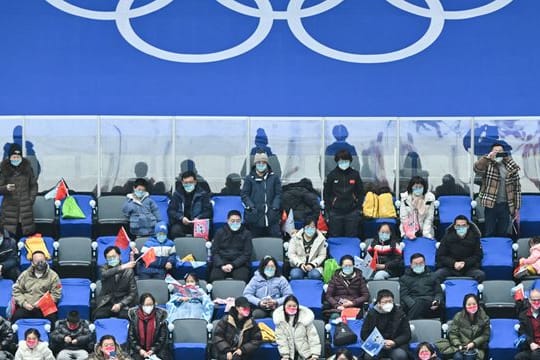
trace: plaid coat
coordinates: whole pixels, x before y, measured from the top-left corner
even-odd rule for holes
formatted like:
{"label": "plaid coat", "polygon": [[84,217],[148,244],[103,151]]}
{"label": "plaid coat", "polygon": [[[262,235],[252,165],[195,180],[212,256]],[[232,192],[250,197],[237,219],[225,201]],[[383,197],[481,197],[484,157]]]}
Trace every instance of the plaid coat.
{"label": "plaid coat", "polygon": [[[495,162],[485,156],[474,163],[474,171],[478,174],[482,176],[482,184],[480,189],[479,198],[480,204],[487,208],[494,208],[500,181],[500,174],[497,166]],[[507,171],[506,184],[506,193],[510,214],[514,214],[516,210],[519,210],[521,206],[521,189],[519,173],[520,168],[510,156],[502,161]]]}

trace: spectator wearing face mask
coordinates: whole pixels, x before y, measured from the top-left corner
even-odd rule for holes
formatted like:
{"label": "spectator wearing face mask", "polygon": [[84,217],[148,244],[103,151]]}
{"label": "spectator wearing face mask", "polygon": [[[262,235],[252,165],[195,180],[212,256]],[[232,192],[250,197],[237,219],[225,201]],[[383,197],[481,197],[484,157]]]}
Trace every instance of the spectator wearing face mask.
{"label": "spectator wearing face mask", "polygon": [[520,352],[513,358],[516,360],[530,360],[528,359],[536,360],[540,359],[540,288],[533,287],[530,291],[528,300],[528,304],[519,314],[520,327],[519,328],[519,335],[525,338],[524,344],[520,348]]}
{"label": "spectator wearing face mask", "polygon": [[140,178],[135,180],[133,187],[133,193],[127,195],[127,199],[123,206],[122,210],[124,214],[129,220],[129,226],[131,234],[137,236],[148,236],[152,235],[156,224],[161,221],[161,215],[158,207],[147,191],[147,180]]}
{"label": "spectator wearing face mask", "polygon": [[124,352],[122,348],[117,342],[113,335],[103,335],[100,339],[99,343],[96,345],[94,353],[89,356],[88,360],[131,360],[131,358]]}
{"label": "spectator wearing face mask", "polygon": [[50,335],[51,343],[51,348],[58,353],[57,360],[83,360],[88,358],[88,354],[92,351],[95,342],[94,333],[90,331],[88,321],[80,319],[79,312],[74,310],[69,312],[67,318],[59,321],[55,329]]}
{"label": "spectator wearing face mask", "polygon": [[373,276],[373,280],[383,280],[392,277],[398,277],[402,275],[404,267],[402,252],[399,239],[392,230],[391,226],[387,223],[384,223],[379,226],[376,236],[368,248],[368,252],[372,257],[376,258],[376,267]]}
{"label": "spectator wearing face mask", "polygon": [[294,234],[289,243],[288,256],[291,267],[290,276],[291,280],[304,278],[307,274],[308,279],[321,279],[323,270],[322,266],[327,256],[327,250],[326,239],[322,233],[316,229],[317,220],[313,217],[309,216],[304,221],[304,227]]}
{"label": "spectator wearing face mask", "polygon": [[142,261],[138,261],[137,272],[139,280],[148,279],[165,279],[167,272],[171,270],[176,262],[176,251],[174,242],[167,237],[167,225],[163,222],[156,224],[154,236],[149,238],[144,244],[141,250],[141,254],[146,253],[151,248],[155,250],[156,260],[150,264],[147,268]]}
{"label": "spectator wearing face mask", "polygon": [[47,342],[41,342],[41,336],[38,330],[34,328],[30,328],[25,331],[24,335],[25,339],[20,341],[19,342],[17,351],[15,354],[15,360],[53,360],[55,359],[52,352],[49,348]]}
{"label": "spectator wearing face mask", "polygon": [[[362,326],[360,336],[364,342],[376,327],[379,331],[384,339],[384,347],[376,358],[389,358],[393,360],[408,360],[408,344],[411,339],[411,334],[409,322],[407,317],[400,307],[394,304],[394,296],[392,292],[386,289],[382,289],[377,294],[375,305],[370,309],[365,318]],[[364,360],[370,360],[374,358],[364,353]]]}
{"label": "spectator wearing face mask", "polygon": [[128,342],[130,345],[131,355],[134,360],[142,360],[154,355],[163,360],[168,360],[170,357],[168,342],[167,313],[166,311],[156,306],[155,298],[149,293],[143,293],[140,297],[138,306],[129,310],[128,314],[129,320]]}
{"label": "spectator wearing face mask", "polygon": [[414,253],[410,259],[410,268],[406,269],[404,275],[400,277],[400,298],[403,309],[407,314],[410,320],[433,317],[438,315],[443,297],[443,293],[437,276],[425,265],[425,257],[419,253]]}
{"label": "spectator wearing face mask", "polygon": [[434,239],[434,229],[433,225],[435,206],[435,197],[433,193],[428,190],[428,185],[426,180],[419,176],[413,176],[409,182],[406,192],[401,193],[400,210],[400,227],[401,237],[406,237],[411,240],[421,236],[427,238]]}
{"label": "spectator wearing face mask", "polygon": [[248,282],[250,278],[251,268],[252,244],[252,236],[242,223],[241,213],[236,210],[230,210],[227,216],[227,224],[219,229],[214,236],[212,243],[212,267],[210,275],[210,281],[221,280],[227,278],[231,278]]}
{"label": "spectator wearing face mask", "polygon": [[37,305],[38,301],[48,292],[56,304],[62,296],[62,286],[58,274],[49,267],[44,253],[40,251],[35,251],[32,255],[32,265],[20,275],[13,287],[13,295],[17,308],[11,319],[13,323],[22,318],[47,318],[53,326],[57,319],[57,311],[45,317],[40,309]]}
{"label": "spectator wearing face mask", "polygon": [[212,216],[212,207],[210,201],[210,194],[202,187],[198,183],[196,174],[192,171],[187,170],[181,176],[181,182],[182,186],[175,191],[169,204],[167,211],[169,219],[170,229],[170,237],[173,239],[177,237],[182,237],[193,234],[193,219],[210,219]]}
{"label": "spectator wearing face mask", "polygon": [[422,342],[420,343],[419,343],[416,349],[415,356],[415,360],[439,360],[440,358],[438,357],[436,348],[431,344],[427,342]]}

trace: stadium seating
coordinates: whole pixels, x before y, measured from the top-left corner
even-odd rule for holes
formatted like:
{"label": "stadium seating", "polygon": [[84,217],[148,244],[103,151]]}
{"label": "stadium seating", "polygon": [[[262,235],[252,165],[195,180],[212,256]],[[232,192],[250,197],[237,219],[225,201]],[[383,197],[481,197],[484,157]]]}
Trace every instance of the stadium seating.
{"label": "stadium seating", "polygon": [[[235,298],[243,295],[244,290],[246,286],[246,282],[239,280],[234,280],[231,279],[227,280],[217,280],[212,283],[212,288],[210,293],[212,300],[219,299],[226,299],[230,297]],[[218,319],[222,317],[225,309],[225,305],[221,304],[222,305],[216,305],[214,309],[214,319]]]}
{"label": "stadium seating", "polygon": [[540,235],[540,195],[536,194],[522,194],[522,205],[520,211],[520,216],[519,237],[529,237],[533,236]]}
{"label": "stadium seating", "polygon": [[298,299],[299,303],[311,309],[314,314],[316,319],[322,319],[322,306],[323,284],[321,280],[304,279],[302,280],[291,280],[290,283],[293,292]]}
{"label": "stadium seating", "polygon": [[55,267],[58,273],[61,278],[72,277],[94,279],[95,273],[95,261],[93,257],[92,242],[90,238],[82,237],[67,237],[58,239],[57,254],[55,258],[56,265]]}
{"label": "stadium seating", "polygon": [[12,297],[12,293],[13,281],[8,279],[0,279],[0,316],[5,317],[6,313],[6,310],[10,302]]}
{"label": "stadium seating", "polygon": [[[253,356],[253,358],[260,360],[272,360],[280,358],[278,350],[276,343],[263,342],[257,350]],[[261,318],[256,320],[257,323],[263,323],[273,330],[275,330],[275,325],[272,318]]]}
{"label": "stadium seating", "polygon": [[[20,247],[20,270],[22,271],[26,269],[30,266],[31,262],[27,257],[28,254],[27,250],[24,246],[25,240],[26,242],[27,236],[20,239],[19,249]],[[43,239],[46,247],[51,257],[48,262],[51,267],[53,264],[53,259],[55,251],[54,246],[54,239],[50,237],[45,236]]]}
{"label": "stadium seating", "polygon": [[99,196],[97,203],[97,211],[96,236],[107,235],[116,235],[121,227],[124,226],[128,231],[128,221],[121,210],[126,200],[126,197],[122,195],[108,195],[106,196]]}
{"label": "stadium seating", "polygon": [[338,263],[343,255],[361,256],[361,252],[360,245],[361,241],[357,238],[347,237],[331,237],[327,240],[329,256],[335,259]]}
{"label": "stadium seating", "polygon": [[138,293],[138,298],[144,293],[151,293],[154,297],[157,305],[162,306],[168,302],[169,298],[169,292],[167,283],[163,280],[157,279],[147,279],[143,280],[136,280]]}
{"label": "stadium seating", "polygon": [[436,238],[441,239],[447,227],[452,224],[456,216],[461,215],[465,215],[470,221],[472,217],[471,200],[469,196],[455,195],[451,195],[447,196],[440,196],[438,199],[439,203],[438,212],[438,222],[439,224]]}
{"label": "stadium seating", "polygon": [[214,234],[220,228],[227,223],[227,215],[230,210],[237,210],[241,213],[243,219],[244,208],[240,196],[214,196],[210,199],[213,206],[213,214],[212,225]]}
{"label": "stadium seating", "polygon": [[28,318],[22,319],[17,320],[13,326],[18,330],[14,330],[17,340],[17,341],[24,340],[24,334],[26,330],[30,328],[34,328],[38,330],[41,336],[41,341],[48,342],[49,340],[49,336],[50,328],[51,324],[49,320],[45,319],[39,319]]}
{"label": "stadium seating", "polygon": [[59,222],[60,232],[59,230],[60,237],[93,237],[93,220],[94,208],[91,204],[96,202],[92,195],[77,194],[72,195],[77,202],[78,205],[86,217],[82,219],[66,219],[62,218],[62,212],[63,200],[60,206],[60,217]]}
{"label": "stadium seating", "polygon": [[88,320],[90,319],[90,296],[91,298],[90,280],[82,278],[65,278],[61,279],[62,287],[62,297],[58,303],[58,319],[65,319],[70,310],[77,310],[79,313],[81,318]]}
{"label": "stadium seating", "polygon": [[424,255],[425,259],[426,266],[430,267],[433,270],[435,270],[436,264],[436,259],[437,243],[435,240],[422,237],[419,237],[414,240],[410,240],[405,238],[402,243],[404,244],[403,253],[403,257],[406,268],[410,266],[410,256],[416,253],[420,253]]}
{"label": "stadium seating", "polygon": [[47,199],[43,196],[38,195],[35,199],[33,206],[34,223],[35,223],[37,233],[41,233],[43,236],[58,237],[58,222],[56,214],[56,211],[53,199]]}
{"label": "stadium seating", "polygon": [[114,334],[115,337],[118,343],[123,346],[127,345],[128,335],[128,328],[129,324],[128,320],[124,319],[116,318],[105,318],[101,319],[96,319],[94,323],[95,327],[95,331],[96,337],[99,340],[102,336],[107,335]]}
{"label": "stadium seating", "polygon": [[[173,271],[174,277],[179,279],[183,278],[185,274],[192,272],[196,273],[200,279],[207,279],[208,267],[207,258],[208,260],[208,254],[207,241],[201,238],[185,237],[181,237],[174,239],[176,254],[178,260]],[[192,263],[188,262],[181,262],[180,260],[184,257],[190,254],[193,256],[197,262],[204,262],[205,264],[194,268]]]}
{"label": "stadium seating", "polygon": [[[344,346],[348,349],[357,357],[362,358],[360,357],[363,352],[361,348],[363,342],[360,336],[361,330],[363,323],[363,319],[356,320],[348,320],[347,323],[348,325],[355,334],[357,334],[358,338],[356,343]],[[333,352],[342,347],[342,346],[334,346],[333,342],[335,330],[335,324],[331,323],[330,332],[330,346]]]}
{"label": "stadium seating", "polygon": [[278,266],[283,269],[284,254],[283,247],[283,241],[281,238],[265,237],[258,238],[253,238],[252,241],[253,250],[252,251],[252,257],[251,268],[253,273],[260,265],[260,260],[267,256],[271,256],[275,258],[278,262]]}
{"label": "stadium seating", "polygon": [[520,322],[515,319],[490,319],[491,327],[491,331],[489,343],[489,356],[485,358],[496,360],[502,360],[513,359],[517,351],[515,350],[514,342],[518,336],[515,326]]}
{"label": "stadium seating", "polygon": [[470,279],[448,279],[444,281],[445,309],[446,307],[445,316],[445,320],[452,320],[455,314],[460,311],[463,307],[463,302],[464,296],[470,293],[478,294],[478,285],[477,281]]}
{"label": "stadium seating", "polygon": [[482,268],[486,275],[486,278],[492,280],[512,280],[513,262],[512,240],[509,238],[491,237],[489,238],[481,238],[481,242],[483,250]]}
{"label": "stadium seating", "polygon": [[394,303],[400,306],[400,288],[399,281],[395,280],[372,280],[368,281],[367,285],[369,292],[371,301],[375,301],[378,291],[385,289],[390,290],[394,296]]}
{"label": "stadium seating", "polygon": [[208,338],[207,322],[205,320],[197,319],[179,319],[174,321],[174,328],[172,336],[173,342],[173,356],[175,360],[183,359],[204,360],[206,359]]}
{"label": "stadium seating", "polygon": [[516,285],[512,280],[487,280],[480,284],[479,287],[481,300],[487,313],[490,318],[507,318],[515,315],[515,302],[511,293],[511,289]]}
{"label": "stadium seating", "polygon": [[161,221],[166,223],[168,225],[169,221],[167,213],[167,210],[170,199],[167,195],[150,195],[150,197],[156,204],[158,206],[159,212],[161,216]]}
{"label": "stadium seating", "polygon": [[409,344],[409,349],[414,352],[419,343],[426,341],[430,343],[434,343],[442,337],[442,325],[439,320],[431,319],[418,319],[409,321],[411,330],[411,340]]}

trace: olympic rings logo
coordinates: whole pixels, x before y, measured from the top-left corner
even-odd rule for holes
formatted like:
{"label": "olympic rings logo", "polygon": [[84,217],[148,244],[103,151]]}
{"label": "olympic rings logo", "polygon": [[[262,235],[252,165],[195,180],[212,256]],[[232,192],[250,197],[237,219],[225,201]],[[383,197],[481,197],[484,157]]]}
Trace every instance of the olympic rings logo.
{"label": "olympic rings logo", "polygon": [[62,11],[72,15],[94,20],[102,20],[115,21],[118,31],[128,43],[143,53],[163,60],[184,63],[207,63],[225,60],[245,54],[253,49],[263,42],[270,32],[275,20],[287,21],[289,27],[296,39],[311,50],[319,54],[336,60],[353,63],[383,63],[401,60],[415,55],[425,50],[437,40],[443,29],[446,20],[464,20],[489,14],[499,10],[514,0],[494,0],[488,4],[466,10],[448,11],[443,8],[440,0],[426,0],[427,8],[421,7],[404,0],[385,0],[390,4],[410,14],[431,19],[428,28],[422,37],[410,45],[401,49],[389,52],[377,54],[359,54],[337,50],[323,44],[310,35],[303,25],[302,19],[324,13],[341,4],[345,0],[324,0],[316,5],[303,8],[304,0],[290,0],[287,9],[283,11],[277,11],[273,10],[270,0],[255,0],[257,8],[251,7],[234,0],[215,0],[221,5],[240,14],[259,19],[256,29],[246,40],[226,50],[208,53],[195,54],[171,52],[156,47],[142,39],[135,31],[131,23],[131,19],[147,15],[157,11],[169,5],[173,0],[157,0],[139,7],[132,8],[134,0],[119,0],[115,11],[96,11],[76,6],[64,0],[45,0],[51,5]]}

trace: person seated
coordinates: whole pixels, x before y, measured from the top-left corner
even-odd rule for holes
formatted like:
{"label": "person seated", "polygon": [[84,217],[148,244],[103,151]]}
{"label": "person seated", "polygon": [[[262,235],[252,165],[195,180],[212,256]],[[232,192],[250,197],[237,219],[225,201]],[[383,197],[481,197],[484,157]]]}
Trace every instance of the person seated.
{"label": "person seated", "polygon": [[52,352],[49,348],[47,342],[41,341],[41,336],[38,330],[34,328],[30,328],[25,331],[24,336],[24,340],[19,340],[18,347],[14,359],[17,360],[55,360]]}
{"label": "person seated", "polygon": [[250,279],[252,250],[252,236],[242,223],[241,213],[236,210],[230,210],[227,215],[227,224],[220,228],[216,233],[212,242],[212,266],[210,274],[210,281],[222,280],[228,277],[238,280],[241,280],[247,283]]}
{"label": "person seated", "polygon": [[534,286],[530,291],[527,305],[520,311],[518,316],[520,324],[519,329],[519,335],[524,337],[525,341],[520,348],[520,352],[513,358],[516,360],[540,360],[540,317],[538,316],[540,313],[540,288]]}
{"label": "person seated", "polygon": [[529,241],[529,256],[527,257],[520,258],[519,261],[520,268],[518,272],[514,273],[514,278],[519,279],[528,276],[535,276],[540,273],[540,236],[533,236]]}
{"label": "person seated", "polygon": [[367,249],[368,253],[374,258],[376,258],[376,267],[372,276],[373,280],[383,280],[392,277],[397,277],[401,276],[404,270],[404,265],[401,247],[400,240],[394,233],[389,223],[382,223],[378,228],[377,234]]}
{"label": "person seated", "polygon": [[7,230],[0,226],[0,279],[9,279],[15,282],[20,274],[19,267],[17,240],[13,239]]}
{"label": "person seated", "polygon": [[129,227],[131,235],[140,236],[149,236],[153,234],[156,223],[162,221],[160,212],[158,207],[147,191],[147,180],[140,178],[135,180],[133,188],[133,193],[127,195],[127,199],[122,208],[123,213],[129,220]]}
{"label": "person seated", "polygon": [[95,337],[94,333],[90,331],[88,322],[80,319],[79,311],[73,310],[68,313],[68,314],[66,319],[59,321],[50,336],[51,343],[51,347],[57,354],[57,360],[79,360],[88,359],[89,353],[93,350],[95,341],[94,337]]}
{"label": "person seated", "polygon": [[309,216],[304,219],[304,227],[294,234],[289,243],[288,252],[289,261],[291,266],[290,275],[291,280],[298,279],[303,279],[306,275],[310,279],[322,279],[323,264],[327,256],[327,248],[326,239],[322,233],[317,230],[317,218]]}
{"label": "person seated", "polygon": [[232,196],[240,196],[241,190],[241,180],[242,180],[240,175],[236,173],[230,173],[226,178],[225,187],[222,188],[219,194],[219,195]]}
{"label": "person seated", "polygon": [[433,223],[434,219],[435,205],[435,197],[433,193],[429,191],[427,182],[423,177],[415,176],[411,178],[407,187],[407,191],[400,194],[400,227],[401,237],[405,237],[412,240],[420,236],[431,239],[435,238]]}
{"label": "person seated", "polygon": [[425,264],[425,257],[419,253],[414,253],[410,258],[410,267],[406,269],[404,275],[400,277],[400,294],[402,309],[407,313],[409,320],[436,317],[442,307],[443,293],[438,277]]}
{"label": "person seated", "polygon": [[325,310],[325,313],[329,314],[331,318],[339,317],[340,313],[347,308],[359,308],[361,312],[365,303],[369,302],[369,293],[366,282],[362,275],[362,271],[354,267],[354,258],[349,255],[344,255],[340,260],[340,269],[337,269],[328,284],[327,290],[325,294],[325,299],[328,303],[330,309]]}
{"label": "person seated", "polygon": [[[392,292],[386,289],[378,290],[375,304],[368,312],[362,325],[360,336],[362,341],[366,340],[376,327],[384,339],[384,347],[376,358],[389,358],[393,360],[408,360],[408,344],[411,339],[411,334],[409,322],[406,315],[400,307],[394,304],[394,296]],[[364,353],[364,360],[370,360],[375,358]]]}
{"label": "person seated", "polygon": [[193,234],[193,219],[210,219],[212,216],[212,206],[210,202],[210,194],[203,189],[198,183],[195,173],[191,171],[187,171],[181,174],[182,187],[174,192],[168,207],[167,211],[169,219],[170,229],[170,238],[182,237]]}
{"label": "person seated", "polygon": [[124,264],[121,264],[120,256],[121,252],[117,246],[109,246],[104,251],[104,255],[108,263],[100,269],[102,286],[101,290],[97,296],[96,303],[96,308],[94,314],[94,319],[113,317],[123,318],[127,319],[128,315],[128,309],[134,304],[137,294],[137,287],[133,269],[136,264],[134,260]]}
{"label": "person seated", "polygon": [[163,360],[170,359],[170,355],[168,341],[167,312],[156,306],[156,301],[152,294],[148,293],[143,293],[139,299],[139,306],[132,308],[128,311],[129,324],[128,337],[128,342],[130,347],[132,358],[136,360],[142,360],[154,355]]}
{"label": "person seated", "polygon": [[176,252],[175,243],[167,237],[167,225],[163,222],[156,224],[154,231],[155,235],[151,237],[146,241],[141,249],[141,255],[144,255],[150,248],[154,248],[156,259],[147,268],[142,261],[138,262],[137,268],[138,280],[149,279],[165,279],[166,273],[172,269],[176,263]]}
{"label": "person seated", "polygon": [[12,351],[14,348],[13,339],[14,341],[14,334],[10,322],[5,319],[0,315],[0,360],[8,360],[13,358]]}
{"label": "person seated", "polygon": [[88,360],[131,360],[131,358],[123,351],[121,346],[117,342],[113,335],[103,335],[100,339],[98,344],[96,344],[95,351],[89,356]]}
{"label": "person seated", "polygon": [[417,360],[438,360],[440,359],[437,353],[437,350],[435,346],[427,342],[422,342],[417,345],[414,359]]}
{"label": "person seated", "polygon": [[212,318],[214,307],[214,305],[209,295],[204,290],[199,287],[199,279],[196,273],[188,273],[185,277],[185,287],[172,294],[171,297],[166,306],[168,315],[167,320],[171,325],[176,319],[190,318],[195,319],[203,319],[210,323]]}
{"label": "person seated", "polygon": [[224,315],[222,319],[216,324],[212,339],[213,346],[215,349],[217,360],[238,360],[249,359],[252,354],[258,349],[262,341],[262,335],[259,327],[253,319],[251,315],[251,309],[250,304],[247,298],[242,296],[235,299],[235,306],[231,308],[228,314]]}
{"label": "person seated", "polygon": [[43,315],[42,311],[38,306],[38,301],[48,292],[51,296],[56,305],[62,296],[62,286],[58,274],[53,270],[49,268],[45,255],[42,251],[34,251],[32,254],[32,265],[20,275],[13,287],[13,297],[17,306],[10,322],[15,323],[18,319],[25,318],[44,318],[49,319],[53,328],[57,318],[57,311],[45,316]]}
{"label": "person seated", "polygon": [[355,356],[353,354],[349,349],[345,348],[341,348],[337,350],[336,350],[335,354],[331,356],[328,360],[356,360],[359,359]]}
{"label": "person seated", "polygon": [[284,276],[282,276],[276,259],[270,256],[266,256],[261,260],[259,268],[255,272],[253,277],[245,288],[243,294],[256,309],[253,312],[253,318],[260,318],[271,317],[272,313],[277,307],[282,305],[286,297],[293,294],[290,284]]}
{"label": "person seated", "polygon": [[437,251],[436,260],[437,269],[436,274],[441,282],[449,276],[463,276],[472,277],[480,283],[485,279],[485,273],[480,268],[483,255],[480,240],[481,235],[479,230],[475,224],[470,222],[464,215],[458,215],[454,220],[452,225],[448,227]]}
{"label": "person seated", "polygon": [[291,208],[293,209],[294,221],[303,221],[308,215],[317,219],[320,212],[320,194],[313,187],[311,180],[307,178],[302,178],[299,182],[288,184],[282,187],[282,209],[288,214]]}

